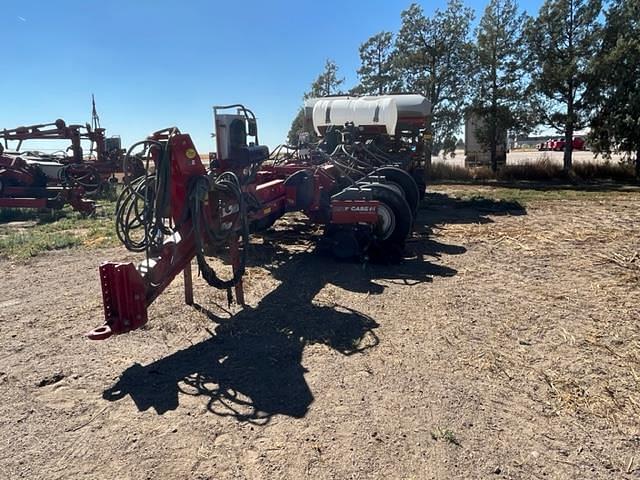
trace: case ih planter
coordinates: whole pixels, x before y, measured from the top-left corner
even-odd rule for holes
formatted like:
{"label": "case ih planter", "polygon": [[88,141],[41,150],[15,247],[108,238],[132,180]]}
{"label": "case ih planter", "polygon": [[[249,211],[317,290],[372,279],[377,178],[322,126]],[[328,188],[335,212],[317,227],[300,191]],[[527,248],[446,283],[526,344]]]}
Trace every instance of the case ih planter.
{"label": "case ih planter", "polygon": [[[369,121],[364,115],[357,126],[348,121],[343,125],[324,124],[321,132],[324,136],[318,144],[302,143],[297,146],[283,146],[270,156],[267,147],[259,144],[255,115],[241,104],[214,108],[217,154],[206,169],[189,135],[172,128],[159,131],[132,147],[125,158],[125,166],[136,148],[141,148],[147,161],[147,175],[127,184],[117,204],[117,235],[129,250],[145,253],[145,260],[139,264],[107,262],[99,266],[106,323],[87,334],[92,339],[102,339],[141,327],[148,321],[147,309],[178,274],[185,274],[185,301],[192,304],[191,261],[195,256],[201,275],[211,286],[226,290],[230,302],[233,290],[238,304],[244,303],[242,282],[250,233],[268,227],[288,211],[301,211],[313,222],[326,225],[326,233],[336,255],[345,258],[361,255],[373,249],[385,253],[401,251],[412,226],[421,191],[408,171],[418,168],[415,140],[408,131],[399,131],[407,137],[397,139],[387,131],[374,134],[371,127],[377,128],[374,107]],[[233,272],[230,279],[220,279],[205,257],[224,253],[230,257]]]}

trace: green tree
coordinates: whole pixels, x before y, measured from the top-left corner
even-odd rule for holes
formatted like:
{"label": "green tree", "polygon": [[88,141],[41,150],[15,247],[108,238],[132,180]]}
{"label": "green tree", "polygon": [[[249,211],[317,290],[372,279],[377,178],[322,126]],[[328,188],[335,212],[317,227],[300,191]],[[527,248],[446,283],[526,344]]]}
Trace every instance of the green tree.
{"label": "green tree", "polygon": [[298,145],[298,137],[301,132],[308,131],[308,129],[305,129],[304,120],[304,108],[300,108],[293,120],[291,124],[290,129],[287,136],[288,144],[291,145]]}
{"label": "green tree", "polygon": [[[338,78],[338,71],[339,69],[334,60],[326,59],[324,69],[312,83],[309,91],[304,93],[303,97],[304,99],[327,96],[341,93],[340,87],[344,82],[344,78]],[[289,144],[294,145],[298,144],[298,135],[302,132],[307,132],[311,135],[312,139],[316,137],[312,125],[305,123],[304,108],[301,108],[292,122],[287,138]]]}
{"label": "green tree", "polygon": [[463,5],[460,0],[449,0],[445,11],[436,10],[432,17],[425,17],[423,10],[418,4],[413,4],[401,14],[402,25],[396,39],[395,52],[396,63],[400,71],[401,79],[404,89],[422,94],[432,103],[432,126],[434,148],[442,145],[446,152],[455,149],[455,133],[459,131],[462,123],[470,85],[473,46],[470,40],[470,24],[474,17],[473,11]]}
{"label": "green tree", "polygon": [[312,84],[309,92],[305,94],[305,98],[321,97],[338,94],[342,93],[340,89],[341,86],[344,82],[344,78],[338,78],[338,71],[339,69],[334,60],[328,59],[325,62],[324,70],[316,79]]}
{"label": "green tree", "polygon": [[482,119],[481,127],[477,133],[480,142],[489,149],[492,169],[497,170],[497,145],[504,144],[508,129],[524,129],[528,118],[526,114],[528,110],[524,66],[526,51],[523,39],[527,16],[523,13],[518,13],[518,7],[515,0],[491,0],[486,8],[478,26],[475,62],[476,67],[473,106],[472,111]]}
{"label": "green tree", "polygon": [[574,131],[584,126],[590,107],[586,101],[589,59],[597,52],[599,26],[598,17],[601,11],[601,0],[546,0],[539,12],[538,17],[530,21],[527,29],[528,45],[531,57],[531,63],[534,92],[539,102],[539,112],[543,123],[565,133],[564,169],[569,170],[572,165],[572,141]]}
{"label": "green tree", "polygon": [[635,169],[636,177],[640,178],[640,0],[617,0],[606,13],[606,19],[602,34],[602,41],[599,51],[591,63],[591,77],[589,97],[595,105],[594,114],[591,121],[591,143],[595,151],[609,157],[612,152],[624,153],[629,160],[635,153]]}
{"label": "green tree", "polygon": [[383,31],[375,35],[370,38],[360,46],[359,51],[361,65],[357,72],[360,80],[360,84],[354,91],[365,94],[374,95],[380,95],[391,92],[396,88],[398,81],[397,73],[395,68],[393,44],[394,42],[392,33]]}

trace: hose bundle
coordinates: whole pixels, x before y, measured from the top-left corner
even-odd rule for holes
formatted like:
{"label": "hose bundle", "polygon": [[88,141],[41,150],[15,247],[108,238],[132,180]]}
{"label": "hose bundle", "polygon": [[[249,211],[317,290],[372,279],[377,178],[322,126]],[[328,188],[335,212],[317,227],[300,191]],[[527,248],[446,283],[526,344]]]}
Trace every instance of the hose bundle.
{"label": "hose bundle", "polygon": [[125,167],[130,160],[132,151],[141,145],[146,153],[153,148],[158,149],[158,159],[155,173],[149,173],[149,160],[147,155],[146,168],[147,174],[131,181],[125,178],[125,186],[116,203],[116,233],[122,244],[129,250],[135,252],[147,252],[147,258],[150,251],[161,248],[165,235],[171,235],[175,232],[171,225],[167,225],[164,215],[169,204],[170,170],[170,154],[168,146],[160,142],[152,140],[145,140],[132,145],[125,156],[124,163]]}
{"label": "hose bundle", "polygon": [[[135,252],[146,252],[147,260],[164,246],[164,237],[173,235],[186,220],[191,219],[196,251],[196,257],[200,273],[207,283],[216,288],[226,290],[231,299],[231,288],[241,280],[245,270],[247,250],[246,246],[249,242],[249,228],[246,203],[241,184],[237,176],[231,172],[225,172],[215,178],[204,175],[193,178],[187,187],[187,207],[175,226],[167,217],[170,205],[171,155],[169,146],[170,142],[163,143],[153,140],[145,140],[132,145],[124,158],[124,167],[131,161],[133,150],[141,146],[147,159],[145,166],[146,174],[132,181],[125,180],[125,186],[116,203],[116,232],[119,239],[128,250]],[[205,256],[205,245],[225,245],[234,232],[233,226],[227,229],[222,228],[218,230],[212,227],[212,219],[207,216],[210,210],[203,208],[208,196],[212,190],[237,202],[242,225],[242,233],[243,245],[239,267],[231,278],[223,281],[207,262]],[[157,157],[155,174],[149,172],[149,152],[156,148]]]}
{"label": "hose bundle", "polygon": [[[194,179],[189,187],[189,209],[193,227],[196,245],[196,258],[201,275],[209,285],[219,289],[227,290],[229,299],[231,294],[230,289],[239,283],[245,271],[247,255],[247,246],[249,242],[249,227],[245,197],[243,193],[241,184],[237,176],[232,172],[225,172],[212,180],[206,176],[201,176]],[[212,228],[202,208],[207,196],[211,190],[222,195],[226,195],[237,202],[239,209],[239,214],[242,224],[242,234],[243,246],[239,265],[232,278],[225,280],[219,278],[216,272],[207,262],[205,256],[205,244],[226,245],[231,235],[235,233],[232,227],[218,231]]]}
{"label": "hose bundle", "polygon": [[69,186],[81,186],[87,194],[95,193],[100,187],[102,183],[102,180],[97,170],[91,165],[83,163],[70,163],[61,168],[58,173],[58,177],[62,185]]}

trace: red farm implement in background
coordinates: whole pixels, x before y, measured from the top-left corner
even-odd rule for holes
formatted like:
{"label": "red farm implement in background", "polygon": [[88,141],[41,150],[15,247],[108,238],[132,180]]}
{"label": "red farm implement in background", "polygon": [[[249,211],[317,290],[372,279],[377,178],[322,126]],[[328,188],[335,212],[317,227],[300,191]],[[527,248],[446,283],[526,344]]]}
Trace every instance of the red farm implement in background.
{"label": "red farm implement in background", "polygon": [[[359,119],[360,126],[348,120],[342,126],[328,127],[321,133],[333,132],[330,145],[326,140],[279,148],[271,156],[267,147],[259,144],[256,118],[250,110],[239,104],[213,108],[218,153],[206,169],[190,137],[174,128],[159,131],[130,148],[125,158],[125,166],[137,148],[142,149],[149,173],[126,184],[116,206],[116,227],[119,238],[128,250],[146,253],[141,264],[106,262],[99,267],[106,323],[88,333],[89,338],[98,340],[139,328],[148,321],[147,309],[177,275],[184,271],[187,303],[192,303],[191,262],[195,258],[202,276],[210,286],[226,290],[230,302],[234,291],[237,302],[244,305],[242,278],[244,272],[250,233],[267,228],[288,211],[302,211],[312,222],[326,225],[326,234],[336,256],[346,258],[377,251],[389,255],[401,251],[412,226],[421,191],[408,170],[417,164],[410,151],[386,151],[393,136],[385,132],[375,145],[372,130],[365,128],[379,123],[374,106],[370,120]],[[233,272],[229,279],[221,279],[206,260],[211,255],[227,255]]]}
{"label": "red farm implement in background", "polygon": [[[85,194],[96,192],[102,181],[96,169],[83,161],[81,141],[83,137],[80,126],[67,126],[63,120],[59,119],[52,123],[24,126],[12,129],[4,129],[0,131],[0,169],[0,207],[13,208],[47,208],[58,209],[69,203],[77,210],[83,213],[92,213],[95,207],[93,202],[84,199]],[[48,155],[38,151],[22,151],[24,141],[32,141],[66,140],[70,142],[67,152],[63,151]],[[99,133],[96,138],[103,137],[103,133]],[[93,131],[90,136],[94,138]]]}
{"label": "red farm implement in background", "polygon": [[[32,125],[0,130],[0,203],[0,207],[41,208],[61,208],[67,203],[83,213],[91,213],[94,208],[92,202],[82,199],[86,195],[94,194],[104,186],[107,181],[112,182],[117,181],[115,175],[120,172],[124,177],[135,178],[145,173],[140,159],[131,158],[125,171],[123,163],[124,153],[121,148],[119,137],[106,137],[104,128],[100,127],[99,119],[94,104],[92,125],[67,125],[64,120],[59,119],[52,123]],[[64,141],[69,143],[67,149],[49,153],[25,149],[25,143],[57,142]],[[90,145],[87,156],[83,149],[83,143]]]}
{"label": "red farm implement in background", "polygon": [[52,185],[48,173],[58,176],[62,172],[69,176],[81,179],[86,178],[87,172],[80,166],[73,165],[61,166],[54,162],[36,162],[32,163],[19,155],[5,153],[1,144],[0,147],[0,208],[16,208],[59,209],[68,203],[76,210],[84,214],[91,214],[95,208],[95,203],[84,198],[86,189],[73,180],[64,180]]}
{"label": "red farm implement in background", "polygon": [[[565,138],[559,138],[555,139],[551,139],[538,145],[538,151],[564,151],[566,143]],[[586,150],[586,143],[583,137],[574,137],[572,143],[572,150]]]}

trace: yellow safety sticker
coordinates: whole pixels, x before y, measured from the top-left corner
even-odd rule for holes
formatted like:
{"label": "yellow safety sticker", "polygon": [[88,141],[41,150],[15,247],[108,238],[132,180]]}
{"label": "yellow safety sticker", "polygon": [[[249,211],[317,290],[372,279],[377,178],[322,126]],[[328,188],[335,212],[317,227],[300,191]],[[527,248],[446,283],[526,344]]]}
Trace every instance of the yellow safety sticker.
{"label": "yellow safety sticker", "polygon": [[188,148],[185,153],[187,158],[189,159],[193,159],[197,156],[197,152],[192,148]]}

